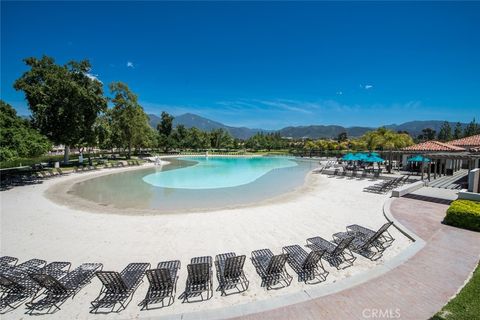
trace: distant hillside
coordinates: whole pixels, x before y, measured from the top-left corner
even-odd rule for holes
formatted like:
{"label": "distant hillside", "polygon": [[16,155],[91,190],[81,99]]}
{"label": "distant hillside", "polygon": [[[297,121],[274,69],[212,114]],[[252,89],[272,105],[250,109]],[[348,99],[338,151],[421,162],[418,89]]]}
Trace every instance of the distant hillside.
{"label": "distant hillside", "polygon": [[[284,137],[301,138],[311,138],[315,139],[322,138],[336,138],[341,132],[347,132],[348,137],[358,137],[362,135],[366,132],[375,129],[371,127],[345,127],[337,125],[312,125],[308,126],[293,126],[283,128],[277,131]],[[188,128],[195,127],[201,130],[208,131],[221,128],[227,130],[234,138],[246,139],[259,132],[273,132],[269,130],[253,129],[242,127],[235,127],[229,126],[191,113],[187,113],[174,118],[174,126],[181,124]],[[439,121],[434,120],[430,121],[412,121],[400,124],[393,124],[384,126],[395,131],[407,131],[414,137],[419,135],[423,129],[430,128],[438,132],[444,121]],[[150,124],[154,129],[160,121],[159,117],[149,113],[150,120]],[[457,123],[451,122],[452,132]],[[462,128],[468,125],[462,122]]]}
{"label": "distant hillside", "polygon": [[354,137],[363,135],[366,131],[372,130],[372,128],[364,127],[358,127],[346,128],[342,126],[334,125],[312,125],[310,126],[305,126],[287,127],[279,130],[280,134],[285,137],[302,138],[311,138],[315,139],[320,138],[336,138],[339,134],[343,132],[347,132],[347,135]]}
{"label": "distant hillside", "polygon": [[[228,126],[218,122],[190,113],[188,113],[175,117],[173,123],[174,127],[180,124],[188,128],[195,127],[201,130],[206,131],[211,131],[215,129],[224,129],[228,131],[233,137],[241,139],[247,139],[255,134],[255,133],[269,130],[256,129],[252,129],[244,127],[236,127]],[[156,128],[157,124],[161,121],[160,117],[149,113],[150,121],[150,125],[154,128]]]}
{"label": "distant hillside", "polygon": [[[434,130],[438,133],[442,126],[444,121],[431,120],[427,121],[412,121],[403,123],[398,125],[397,124],[389,125],[384,126],[396,131],[405,131],[409,132],[413,136],[418,136],[424,128],[430,128]],[[457,122],[449,122],[453,132]],[[462,123],[462,130],[468,125],[466,123]]]}

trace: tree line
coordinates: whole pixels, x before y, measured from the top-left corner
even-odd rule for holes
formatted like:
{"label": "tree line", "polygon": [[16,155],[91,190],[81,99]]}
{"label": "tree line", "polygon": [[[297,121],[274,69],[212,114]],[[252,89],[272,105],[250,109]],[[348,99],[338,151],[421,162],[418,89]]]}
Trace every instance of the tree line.
{"label": "tree line", "polygon": [[476,123],[474,118],[468,125],[463,128],[462,123],[457,122],[452,130],[451,124],[447,121],[444,122],[437,133],[435,129],[429,128],[424,128],[421,133],[415,138],[419,142],[431,140],[438,140],[444,142],[446,142],[474,135],[480,134],[480,125]]}

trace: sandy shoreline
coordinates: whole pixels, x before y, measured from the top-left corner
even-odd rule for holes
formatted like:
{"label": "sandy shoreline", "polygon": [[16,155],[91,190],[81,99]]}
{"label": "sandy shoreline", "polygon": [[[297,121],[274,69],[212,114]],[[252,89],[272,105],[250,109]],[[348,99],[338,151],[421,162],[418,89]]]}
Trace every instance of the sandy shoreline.
{"label": "sandy shoreline", "polygon": [[[65,188],[66,183],[72,183],[79,176],[86,179],[97,175],[114,173],[114,169],[108,172],[94,172],[47,180],[41,184],[14,188],[0,193],[1,201],[1,253],[25,260],[35,257],[51,261],[71,261],[73,267],[84,262],[102,262],[105,270],[120,270],[131,262],[149,262],[154,266],[160,261],[178,259],[182,262],[177,289],[177,296],[183,291],[186,277],[186,265],[193,256],[212,255],[231,251],[249,256],[252,250],[267,248],[278,254],[283,246],[293,244],[304,245],[307,238],[318,235],[330,240],[333,233],[344,230],[346,225],[356,223],[376,229],[385,222],[381,208],[388,196],[361,192],[364,187],[375,182],[365,180],[353,180],[310,174],[304,186],[283,200],[246,208],[226,209],[208,212],[194,212],[179,214],[136,215],[115,214],[100,214],[65,206],[47,199],[45,195],[56,188]],[[149,311],[141,311],[137,305],[143,298],[148,287],[147,281],[141,285],[127,309],[119,314],[102,315],[101,318],[124,319],[155,317],[188,313],[203,310],[218,310],[219,314],[230,306],[264,304],[272,299],[302,292],[313,287],[297,282],[296,276],[290,287],[275,291],[268,291],[260,286],[260,280],[251,262],[246,261],[245,272],[250,281],[250,289],[242,294],[223,297],[217,291],[211,300],[202,303],[184,304],[177,300],[171,307]],[[325,264],[330,274],[325,283],[314,285],[319,286],[336,283],[355,275],[361,275],[383,265],[410,246],[411,242],[397,231],[392,229],[392,235],[397,239],[381,260],[373,262],[359,256],[353,267],[339,271]],[[100,317],[89,314],[89,302],[95,298],[101,288],[99,280],[95,279],[72,300],[68,300],[59,312],[39,318],[60,319],[94,319]],[[25,310],[22,306],[12,312],[2,315],[2,319],[18,319],[24,317]],[[214,278],[214,288],[219,283]]]}
{"label": "sandy shoreline", "polygon": [[181,213],[208,212],[265,206],[272,204],[284,203],[312,191],[318,185],[318,181],[311,176],[316,174],[311,172],[305,176],[303,184],[286,193],[271,197],[252,203],[228,205],[217,207],[190,209],[174,210],[167,212],[161,212],[155,209],[133,208],[120,208],[106,204],[101,204],[85,199],[74,194],[72,194],[71,189],[75,184],[99,177],[127,171],[139,170],[143,170],[156,167],[150,163],[139,167],[131,167],[115,169],[111,169],[88,173],[84,173],[77,175],[73,175],[66,177],[60,182],[54,184],[49,188],[44,191],[45,197],[58,204],[79,210],[104,214],[141,215],[176,214]]}

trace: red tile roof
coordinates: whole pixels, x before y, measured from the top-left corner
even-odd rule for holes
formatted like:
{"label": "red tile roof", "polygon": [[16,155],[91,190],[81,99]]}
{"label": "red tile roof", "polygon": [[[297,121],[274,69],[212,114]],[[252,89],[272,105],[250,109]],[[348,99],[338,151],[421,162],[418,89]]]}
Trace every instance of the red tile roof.
{"label": "red tile roof", "polygon": [[437,141],[431,140],[433,141],[428,141],[407,147],[406,147],[401,150],[408,151],[465,151],[465,149],[464,148]]}
{"label": "red tile roof", "polygon": [[466,147],[480,147],[480,134],[476,135],[475,135],[467,137],[460,139],[454,140],[449,142],[449,144],[457,146]]}

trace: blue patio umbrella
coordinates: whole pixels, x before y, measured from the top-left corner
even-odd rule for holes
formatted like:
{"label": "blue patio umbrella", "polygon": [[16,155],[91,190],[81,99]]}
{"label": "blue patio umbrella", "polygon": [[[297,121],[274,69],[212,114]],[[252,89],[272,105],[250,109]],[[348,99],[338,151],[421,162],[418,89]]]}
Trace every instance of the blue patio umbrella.
{"label": "blue patio umbrella", "polygon": [[354,154],[357,156],[358,160],[364,161],[366,161],[364,160],[368,158],[368,154],[364,153],[356,153],[358,154]]}
{"label": "blue patio umbrella", "polygon": [[431,162],[431,160],[430,159],[420,155],[417,155],[412,157],[408,159],[407,158],[407,162]]}
{"label": "blue patio umbrella", "polygon": [[349,153],[347,154],[342,157],[342,160],[349,161],[355,161],[359,160],[357,156],[355,154]]}
{"label": "blue patio umbrella", "polygon": [[382,158],[377,156],[369,156],[363,160],[363,161],[371,163],[377,163],[384,162],[386,161]]}

